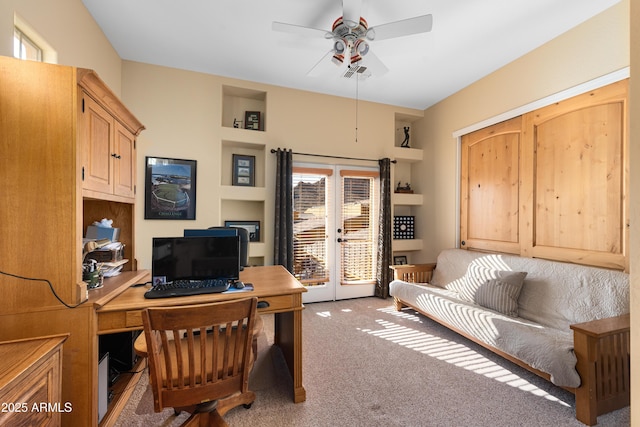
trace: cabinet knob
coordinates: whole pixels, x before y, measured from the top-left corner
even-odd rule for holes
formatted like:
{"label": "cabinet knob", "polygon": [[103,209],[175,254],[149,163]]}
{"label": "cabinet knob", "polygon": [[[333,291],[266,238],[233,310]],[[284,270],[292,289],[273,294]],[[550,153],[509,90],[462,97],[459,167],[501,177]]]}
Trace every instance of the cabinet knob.
{"label": "cabinet knob", "polygon": [[117,159],[120,159],[121,157],[121,156],[115,153],[112,153],[111,156]]}

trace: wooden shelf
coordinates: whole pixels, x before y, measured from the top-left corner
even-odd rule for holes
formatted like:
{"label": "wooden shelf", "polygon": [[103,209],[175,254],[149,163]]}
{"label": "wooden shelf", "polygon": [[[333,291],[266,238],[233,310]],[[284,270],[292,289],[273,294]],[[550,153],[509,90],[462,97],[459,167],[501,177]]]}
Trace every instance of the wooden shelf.
{"label": "wooden shelf", "polygon": [[137,271],[125,271],[114,277],[104,279],[104,283],[102,287],[97,289],[89,290],[89,299],[88,303],[94,304],[97,308],[101,307],[119,295],[131,286],[135,284],[143,283],[151,279],[149,270],[139,270]]}

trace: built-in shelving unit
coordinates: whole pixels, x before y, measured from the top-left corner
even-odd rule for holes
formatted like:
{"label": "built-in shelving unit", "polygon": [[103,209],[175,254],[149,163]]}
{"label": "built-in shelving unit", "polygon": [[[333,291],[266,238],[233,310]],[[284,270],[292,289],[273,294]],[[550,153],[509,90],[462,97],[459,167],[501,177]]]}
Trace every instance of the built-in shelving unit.
{"label": "built-in shelving unit", "polygon": [[[265,219],[266,181],[266,172],[265,168],[267,140],[268,136],[266,119],[267,115],[267,93],[263,91],[233,86],[223,86],[222,91],[223,96],[222,104],[220,169],[219,216],[222,225],[227,221],[259,221],[261,230],[259,241],[251,242],[249,246],[249,265],[264,265],[266,250],[263,228]],[[254,186],[233,185],[233,154],[251,156],[255,159],[254,164]],[[245,129],[246,112],[259,112],[260,121],[258,129]]]}
{"label": "built-in shelving unit", "polygon": [[[416,207],[423,205],[423,196],[421,192],[420,183],[412,181],[412,172],[415,165],[423,160],[423,149],[414,147],[415,143],[411,138],[411,130],[413,123],[422,117],[401,113],[395,113],[395,140],[393,152],[394,159],[398,162],[394,165],[392,172],[393,187],[410,185],[414,193],[404,193],[396,192],[392,193],[393,216],[416,216]],[[415,239],[393,239],[393,246],[394,256],[405,255],[409,263],[414,262],[411,258],[411,252],[421,250],[424,242],[420,238],[420,220],[416,217],[415,226]],[[409,147],[401,147],[406,135],[405,127],[409,128]]]}

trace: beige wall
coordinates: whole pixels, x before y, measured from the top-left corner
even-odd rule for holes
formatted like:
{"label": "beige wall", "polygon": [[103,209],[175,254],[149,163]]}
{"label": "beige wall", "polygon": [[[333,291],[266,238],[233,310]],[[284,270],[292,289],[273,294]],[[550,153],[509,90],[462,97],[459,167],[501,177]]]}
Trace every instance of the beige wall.
{"label": "beige wall", "polygon": [[106,38],[83,4],[81,0],[1,0],[0,5],[0,55],[7,56],[13,56],[13,42],[14,12],[37,32],[57,53],[57,64],[68,65],[92,69],[97,71],[100,76],[116,94],[120,94],[121,88],[121,59]]}
{"label": "beige wall", "polygon": [[434,260],[441,249],[456,246],[457,154],[457,141],[451,136],[454,132],[601,76],[629,66],[629,35],[628,0],[622,2],[599,15],[460,91],[425,111],[425,118],[414,128],[421,139],[425,141],[425,166],[414,179],[430,183],[425,192],[425,205],[418,216],[428,229],[425,237],[425,250],[418,258],[425,262]]}
{"label": "beige wall", "polygon": [[[133,62],[125,61],[123,65],[123,101],[147,127],[138,140],[138,182],[136,235],[137,257],[142,268],[150,268],[150,243],[153,236],[181,235],[185,228],[199,228],[222,224],[226,218],[221,218],[220,199],[217,188],[228,165],[221,163],[221,126],[222,86],[231,86],[266,92],[266,133],[267,143],[264,157],[266,172],[264,182],[267,192],[264,211],[266,212],[262,229],[265,246],[265,263],[272,264],[273,218],[274,205],[272,196],[275,184],[275,157],[269,153],[271,148],[290,148],[297,152],[375,159],[391,155],[395,136],[394,121],[396,112],[421,116],[421,111],[359,101],[358,107],[358,139],[356,143],[356,100],[295,90]],[[144,156],[197,159],[197,200],[195,221],[161,221],[144,219]],[[346,160],[320,159],[294,155],[294,160],[312,162],[325,161],[329,163],[377,167],[377,163]]]}

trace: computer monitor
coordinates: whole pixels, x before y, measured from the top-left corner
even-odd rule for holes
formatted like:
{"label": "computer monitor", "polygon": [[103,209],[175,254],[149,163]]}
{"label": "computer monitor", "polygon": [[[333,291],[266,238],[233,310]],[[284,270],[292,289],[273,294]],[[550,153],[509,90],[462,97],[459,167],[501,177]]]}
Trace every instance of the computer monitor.
{"label": "computer monitor", "polygon": [[239,279],[240,263],[239,251],[240,245],[240,236],[167,237],[161,237],[153,238],[152,247],[152,276],[153,284],[164,283],[182,279],[187,280],[226,279],[234,281]]}
{"label": "computer monitor", "polygon": [[240,227],[230,227],[217,226],[206,229],[184,229],[184,237],[195,236],[211,236],[215,237],[232,236],[240,236],[240,269],[248,265],[248,256],[249,234],[248,230]]}

